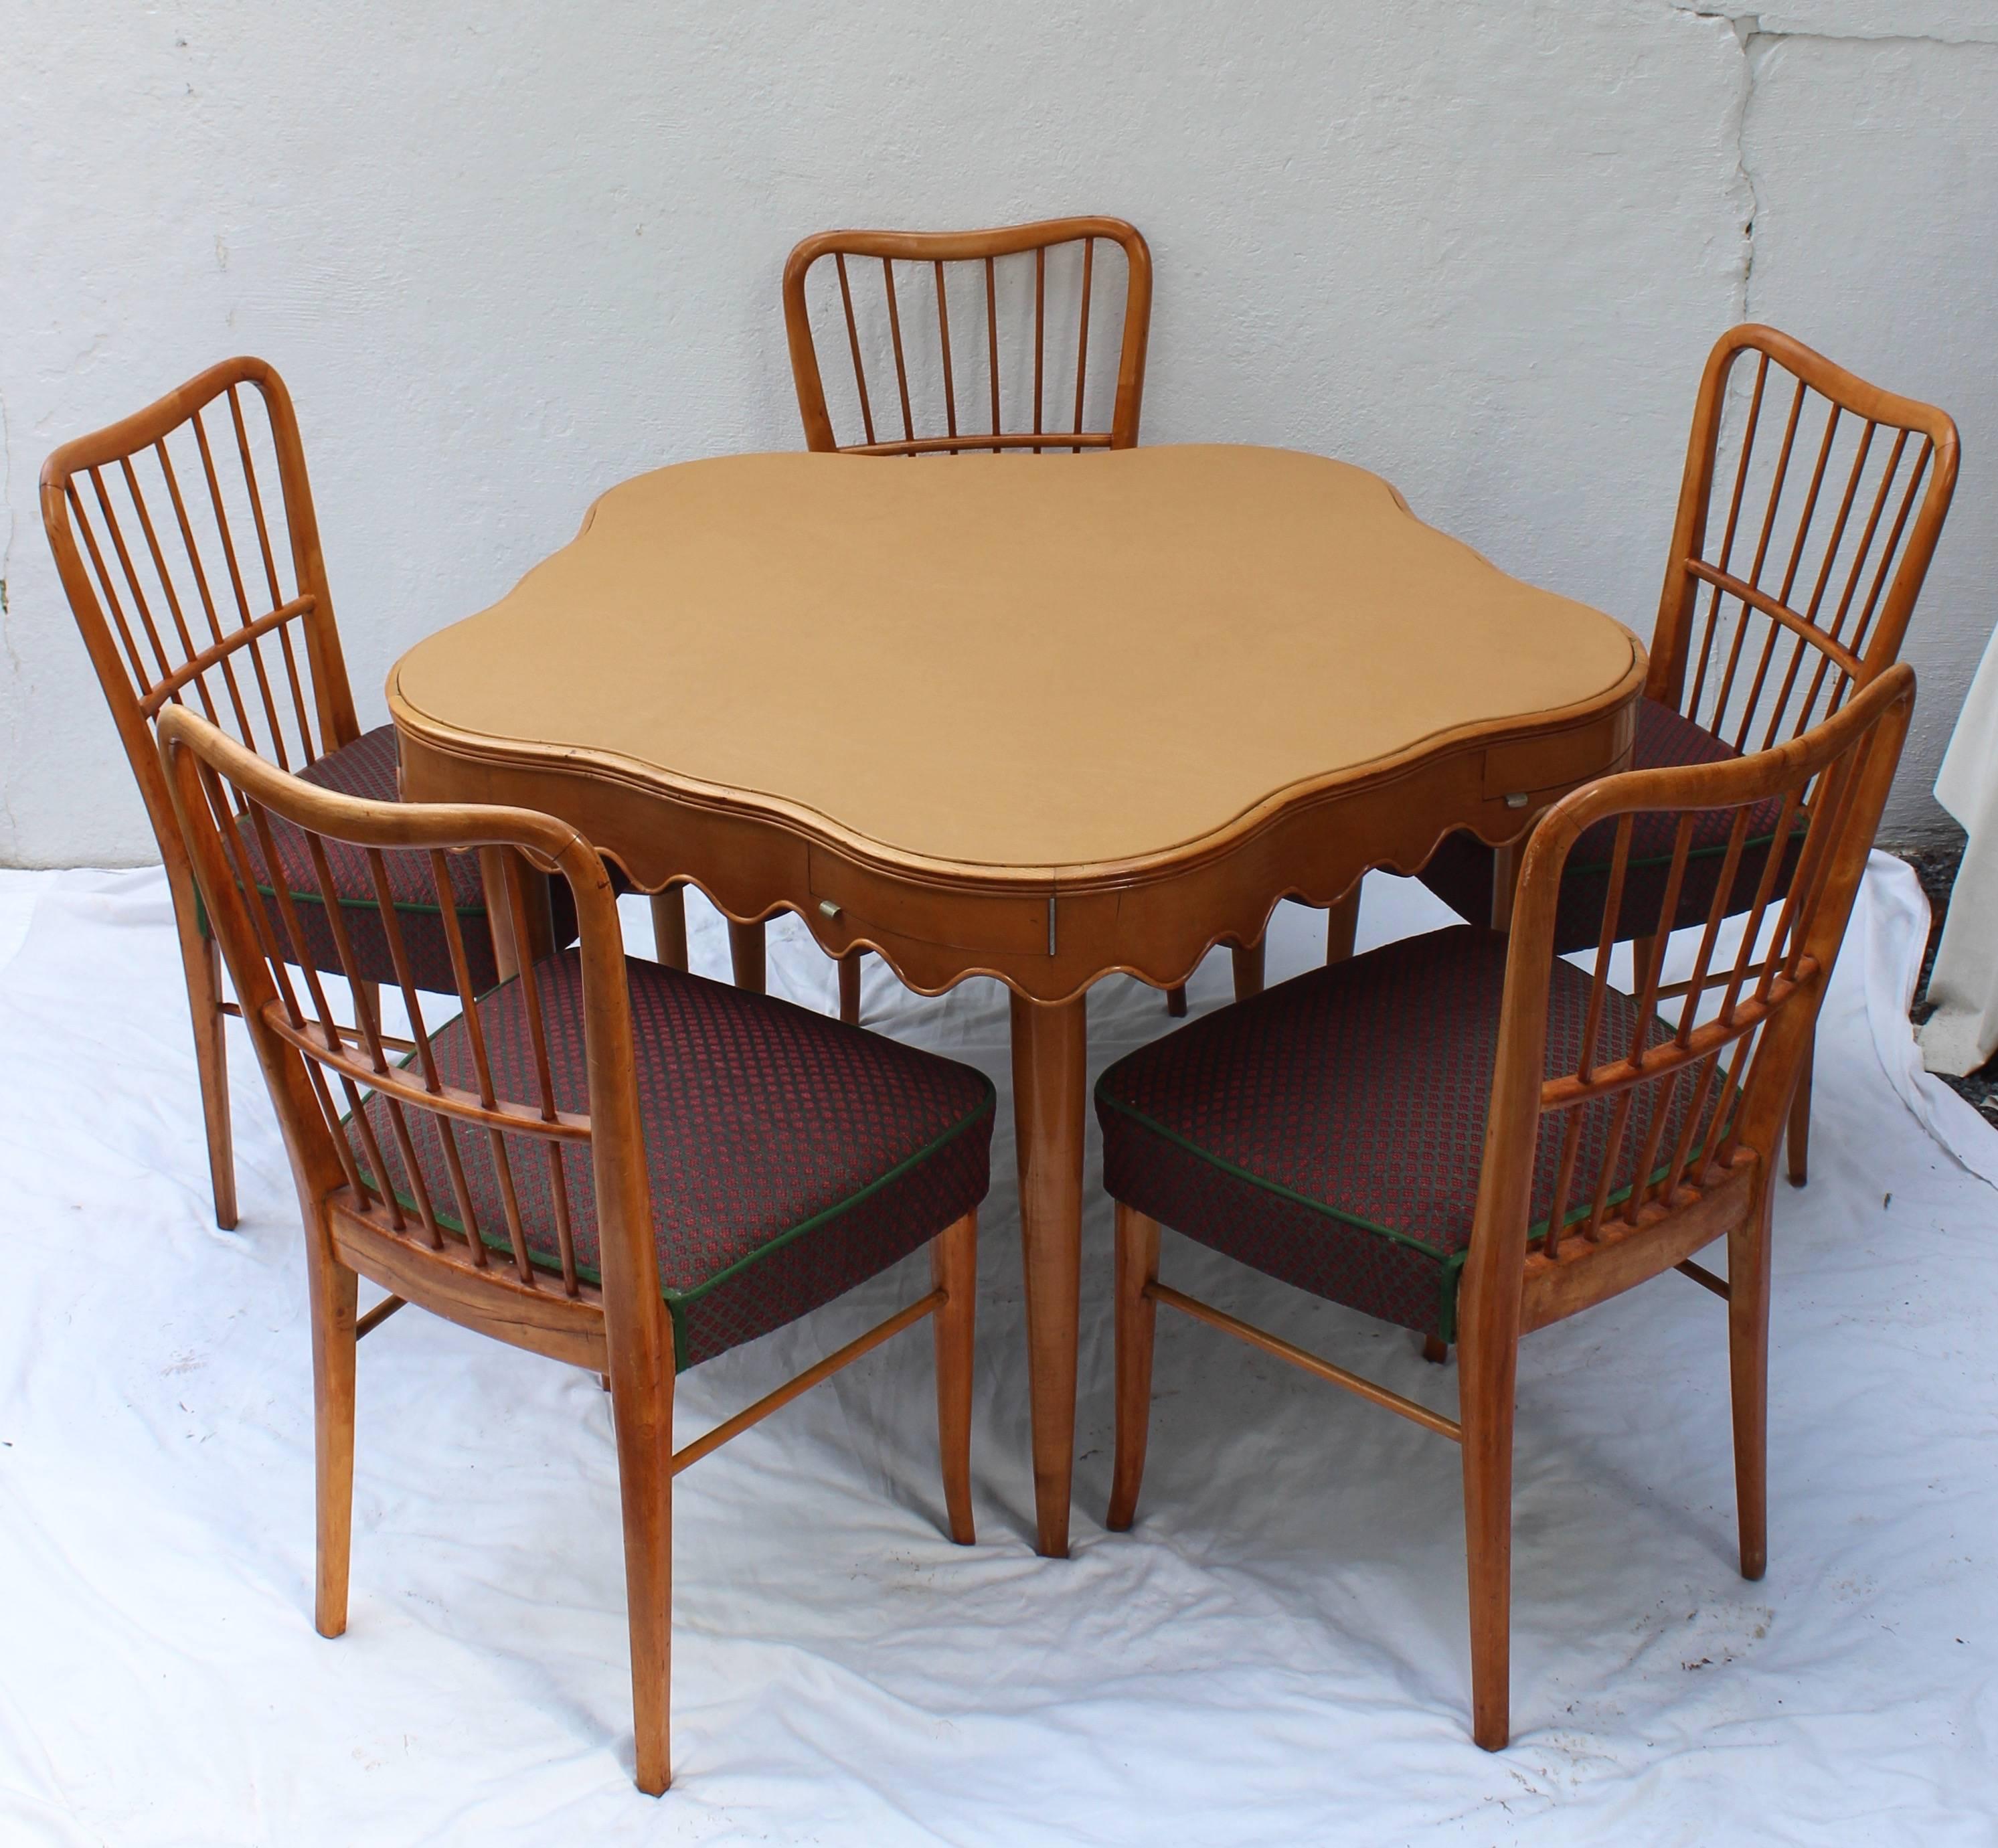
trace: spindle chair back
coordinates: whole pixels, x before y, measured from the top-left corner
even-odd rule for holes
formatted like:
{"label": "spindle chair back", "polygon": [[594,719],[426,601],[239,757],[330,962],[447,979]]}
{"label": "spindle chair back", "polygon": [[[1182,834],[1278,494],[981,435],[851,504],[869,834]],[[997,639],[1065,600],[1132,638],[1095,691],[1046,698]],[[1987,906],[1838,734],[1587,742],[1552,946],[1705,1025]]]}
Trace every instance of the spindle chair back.
{"label": "spindle chair back", "polygon": [[1952,499],[1959,458],[1956,427],[1938,408],[1881,390],[1778,330],[1752,323],[1731,329],[1715,345],[1702,378],[1645,690],[1739,752],[1763,750],[1809,729],[1896,659]]}
{"label": "spindle chair back", "polygon": [[[1152,288],[1149,250],[1136,228],[1115,217],[1072,217],[989,230],[952,233],[826,231],[800,241],[786,261],[783,285],[788,347],[809,449],[888,455],[1132,447],[1141,413]],[[852,376],[839,372],[846,440],[836,437],[814,325],[828,329],[828,346],[842,348]],[[1014,333],[1031,300],[1031,342]],[[1108,340],[1121,294],[1121,338]]]}
{"label": "spindle chair back", "polygon": [[[1809,730],[1896,659],[1952,499],[1959,455],[1955,426],[1938,408],[1881,390],[1777,329],[1747,323],[1723,333],[1710,352],[1698,392],[1634,748],[1636,768],[1663,768],[1765,749]],[[1459,912],[1505,927],[1518,859],[1459,834],[1447,839],[1421,876]],[[1785,1143],[1791,1180],[1801,1186],[1807,1177],[1812,1060],[1807,1049]],[[1574,869],[1591,892],[1599,884],[1606,854],[1585,851]],[[1752,870],[1734,889],[1730,910],[1739,912],[1754,889]],[[1588,935],[1583,893],[1576,890],[1567,914]],[[1328,946],[1334,959],[1350,944],[1350,920]],[[1677,914],[1679,929],[1697,924],[1697,902]]]}
{"label": "spindle chair back", "polygon": [[[179,703],[161,715],[160,760],[201,893],[213,917],[292,1159],[307,1240],[315,1383],[318,1532],[316,1622],[323,1636],[343,1633],[347,1608],[357,1340],[408,1302],[501,1341],[602,1375],[611,1396],[622,1500],[639,1785],[654,1794],[666,1787],[672,1475],[895,1333],[939,1311],[939,1401],[952,1537],[972,1539],[966,1449],[976,1219],[963,1218],[935,1242],[935,1288],[676,1454],[672,1446],[676,1336],[662,1296],[627,970],[614,886],[596,851],[567,823],[518,809],[365,802],[286,775]],[[304,946],[300,898],[278,879],[274,903],[258,902],[263,872],[302,841],[322,903],[334,894],[338,859],[361,859],[378,892],[410,1037],[387,1039],[337,903],[327,905],[341,973],[354,983],[355,1024],[340,1024]],[[539,873],[567,883],[579,924],[579,1009],[568,956],[523,957],[508,986],[479,997],[451,898],[451,858],[475,851],[489,865],[489,889],[515,946],[531,944]],[[397,907],[387,903],[389,855],[399,851],[427,859],[458,980],[453,1018],[427,1020]],[[356,1317],[361,1276],[391,1292],[368,1316]],[[586,1099],[557,1076],[576,1071],[579,1049]]]}
{"label": "spindle chair back", "polygon": [[233,1226],[236,1214],[217,949],[202,927],[190,869],[161,768],[154,727],[165,709],[184,703],[279,766],[297,770],[359,738],[292,402],[282,378],[266,362],[246,357],[220,363],[133,416],[56,449],[41,471],[42,514],[61,582],[115,721],[162,855],[171,892],[193,1018],[218,1224]]}
{"label": "spindle chair back", "polygon": [[[1531,834],[1522,865],[1497,1010],[1479,1168],[1454,1300],[1440,1325],[1460,1343],[1457,1420],[1327,1363],[1157,1282],[1158,1223],[1118,1199],[1118,1452],[1109,1524],[1129,1525],[1144,1463],[1153,1304],[1180,1308],[1461,1444],[1471,1587],[1474,1729],[1478,1743],[1496,1750],[1508,1739],[1512,1452],[1519,1339],[1675,1268],[1728,1301],[1740,1566],[1757,1579],[1766,1566],[1767,1362],[1771,1193],[1789,1105],[1905,737],[1913,703],[1913,672],[1899,664],[1846,691],[1837,711],[1803,734],[1730,761],[1607,775],[1558,802]],[[1585,975],[1562,955],[1557,931],[1567,859],[1579,838],[1607,824],[1615,845],[1600,931]],[[1463,1076],[1479,1055],[1443,1042],[1400,1060],[1395,1079],[1425,1123],[1474,1107]],[[1473,1002],[1488,935],[1462,928],[1429,938],[1430,982],[1457,994],[1466,1031],[1487,1017]],[[1666,980],[1666,948],[1696,851],[1717,840],[1723,857],[1684,975]],[[1669,815],[1672,847],[1662,879],[1638,877],[1631,848],[1639,817]],[[1801,839],[1793,860],[1763,852],[1745,911],[1730,910],[1751,838]],[[1303,979],[1363,1009],[1372,974],[1365,959]],[[1339,1054],[1362,1069],[1396,1055],[1355,1038]],[[1729,1256],[1724,1279],[1696,1263],[1696,1254],[1724,1238]],[[1332,1210],[1379,1214],[1395,1202],[1330,1198]],[[1637,948],[1627,991],[1611,979],[1633,939]],[[1385,1125],[1396,1116],[1385,1100],[1352,1105]],[[1287,1105],[1250,1097],[1243,1106],[1281,1121]],[[1116,1148],[1106,1146],[1106,1175],[1133,1173]],[[1248,1261],[1257,1261],[1253,1233],[1231,1230]],[[1446,1228],[1409,1225],[1409,1237],[1441,1239]],[[1105,1115],[1106,1137],[1126,1134],[1115,1111]],[[1281,990],[1251,1007],[1281,1009]],[[1121,1090],[1114,1067],[1098,1093]]]}

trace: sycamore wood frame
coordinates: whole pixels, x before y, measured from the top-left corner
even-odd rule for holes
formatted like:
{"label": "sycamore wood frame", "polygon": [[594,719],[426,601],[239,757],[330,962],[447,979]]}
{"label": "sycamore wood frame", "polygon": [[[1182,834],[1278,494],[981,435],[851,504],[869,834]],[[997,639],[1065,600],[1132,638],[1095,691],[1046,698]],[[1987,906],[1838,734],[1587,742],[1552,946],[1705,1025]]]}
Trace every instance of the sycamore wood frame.
{"label": "sycamore wood frame", "polygon": [[[1544,817],[1526,843],[1516,889],[1478,1198],[1460,1289],[1459,1418],[1450,1418],[1159,1281],[1160,1224],[1119,1201],[1116,1228],[1116,1452],[1107,1525],[1119,1531],[1132,1524],[1146,1459],[1156,1307],[1177,1310],[1460,1444],[1469,1571],[1473,1731],[1478,1745],[1498,1751],[1509,1740],[1510,1556],[1515,1388],[1519,1339],[1675,1269],[1727,1302],[1740,1571],[1759,1580],[1767,1564],[1767,1390],[1772,1190],[1794,1093],[1913,712],[1914,675],[1904,663],[1887,668],[1817,727],[1768,750],[1724,763],[1615,774],[1571,793]],[[1545,1045],[1556,917],[1567,855],[1585,829],[1613,820],[1616,840],[1578,1067],[1547,1076]],[[1664,947],[1688,861],[1696,810],[1734,810],[1723,865],[1689,978],[1664,983]],[[1680,812],[1661,903],[1647,932],[1618,928],[1634,813]],[[1780,799],[1778,838],[1807,829],[1789,891],[1774,895],[1780,855],[1768,852],[1737,946],[1720,952],[1720,930],[1757,804]],[[1639,1038],[1619,1048],[1600,1032],[1611,959],[1619,937],[1634,938]],[[1543,1133],[1558,1128],[1558,1158],[1543,1235],[1533,1236],[1535,1177]],[[1592,1108],[1614,1113],[1595,1169],[1578,1159],[1584,1117]],[[1621,1200],[1611,1192],[1620,1155],[1640,1120],[1645,1122],[1633,1186]],[[1696,1263],[1696,1254],[1725,1238],[1726,1278]],[[1692,1096],[1668,1143],[1668,1105],[1683,1082]],[[1719,991],[1719,1010],[1696,1019],[1700,999]],[[1669,1038],[1645,1043],[1654,1019],[1672,1028]],[[1658,1014],[1659,1003],[1677,999],[1677,1019]],[[1640,1117],[1633,1100],[1647,1091],[1653,1107]]]}
{"label": "sycamore wood frame", "polygon": [[[602,859],[571,825],[517,809],[361,802],[306,784],[269,765],[181,704],[161,717],[159,762],[285,1135],[306,1230],[313,1356],[317,1523],[315,1625],[325,1637],[341,1635],[347,1622],[358,1340],[407,1302],[499,1340],[600,1375],[611,1396],[623,1512],[638,1787],[657,1794],[669,1784],[672,1477],[902,1329],[934,1316],[939,1431],[949,1529],[960,1545],[973,1542],[969,1458],[976,1276],[975,1212],[931,1240],[932,1288],[879,1325],[681,1449],[672,1448],[675,1363],[672,1325],[661,1295],[634,1059],[633,1030],[616,895]],[[520,950],[535,937],[534,869],[562,876],[574,893],[579,927],[589,1107],[585,1115],[555,1107],[546,1045],[537,1035],[538,1097],[499,1096],[482,1035],[469,1035],[479,1083],[476,1093],[439,1082],[393,906],[382,908],[413,1040],[390,1041],[365,985],[357,989],[354,1028],[337,1022],[315,972],[278,941],[264,907],[245,902],[258,882],[241,830],[252,827],[272,865],[271,816],[306,831],[323,893],[330,889],[325,841],[365,848],[379,892],[388,889],[382,850],[420,850],[430,858],[464,1012],[477,1019],[470,972],[450,903],[445,853],[475,849],[486,857],[494,924],[510,938],[531,1023],[541,1021],[532,959]],[[488,1131],[506,1211],[511,1263],[441,1224],[408,1148],[410,1111]],[[509,1135],[588,1143],[598,1218],[600,1287],[579,1277],[560,1161],[550,1163],[562,1264],[558,1276],[531,1265],[514,1200]],[[417,1199],[414,1213],[361,1171],[338,1118],[343,1098],[372,1152],[374,1176],[386,1172],[361,1106],[363,1090],[385,1097]],[[357,1283],[365,1276],[391,1294],[357,1318]],[[273,898],[296,947],[292,897],[279,879]],[[452,1157],[460,1223],[478,1225]],[[337,904],[329,906],[344,972],[351,961]]]}

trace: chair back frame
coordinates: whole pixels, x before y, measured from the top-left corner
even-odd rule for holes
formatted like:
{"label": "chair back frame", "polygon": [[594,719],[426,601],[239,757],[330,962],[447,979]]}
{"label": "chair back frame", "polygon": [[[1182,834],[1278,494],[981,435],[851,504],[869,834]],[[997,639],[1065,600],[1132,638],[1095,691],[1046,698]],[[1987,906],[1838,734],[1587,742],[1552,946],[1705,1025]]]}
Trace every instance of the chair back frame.
{"label": "chair back frame", "polygon": [[[1750,758],[1704,765],[1625,772],[1583,787],[1554,807],[1530,837],[1514,911],[1481,1185],[1464,1282],[1464,1340],[1488,1349],[1674,1266],[1764,1204],[1791,1098],[1904,741],[1913,703],[1913,670],[1899,664],[1883,672],[1810,733]],[[1550,1078],[1544,1073],[1556,917],[1568,852],[1588,827],[1607,818],[1616,821],[1616,848],[1578,1067]],[[1732,810],[1725,857],[1689,980],[1668,985],[1661,979],[1696,813]],[[1661,810],[1679,813],[1658,921],[1619,922],[1634,814]],[[1737,945],[1723,953],[1720,934],[1752,818],[1778,803],[1775,841],[1804,835],[1787,891],[1774,894],[1781,852],[1772,844]],[[1633,934],[1637,1028],[1632,1045],[1612,1047],[1599,1039],[1613,950]],[[1540,1249],[1530,1252],[1535,1177],[1552,1124],[1560,1129],[1554,1195]],[[1606,1151],[1592,1175],[1578,1159],[1586,1113],[1609,1115]],[[1611,1181],[1631,1135],[1644,1138],[1626,1194],[1616,1198]],[[1702,997],[1720,991],[1714,1017],[1699,1019]],[[1680,1001],[1675,1021],[1658,1014],[1661,1001]]]}
{"label": "chair back frame", "polygon": [[[606,1342],[671,1363],[671,1331],[662,1310],[637,1096],[622,938],[611,882],[595,851],[569,825],[531,812],[482,807],[368,803],[303,783],[264,762],[181,703],[162,713],[159,761],[290,1151],[307,1227],[323,1228],[338,1260],[406,1298],[517,1345],[602,1370]],[[556,1107],[534,965],[525,958],[519,967],[538,1078],[532,1098],[502,1095],[482,1037],[443,856],[481,851],[505,882],[504,914],[517,944],[530,941],[530,896],[519,857],[569,880],[579,920],[589,1108],[586,1114]],[[317,973],[297,948],[296,897],[278,879],[271,904],[249,901],[258,883],[244,827],[275,865],[274,822],[305,834],[323,896],[333,891],[327,845],[363,851],[383,897],[382,913],[411,1028],[407,1062],[394,1061],[368,984],[355,980],[339,903],[327,904],[336,947],[354,991],[354,1026],[339,1024]],[[384,851],[424,853],[437,883],[477,1079],[474,1087],[441,1077],[393,904],[386,902]],[[517,1197],[524,1180],[507,1150],[516,1138],[588,1145],[595,1188],[603,1287],[579,1278],[562,1159],[553,1148],[545,1166],[559,1242],[559,1277],[530,1263]],[[511,1263],[492,1259],[458,1159],[459,1135],[484,1138],[498,1176]],[[433,1202],[413,1150],[407,1113],[434,1116],[454,1197]],[[398,1199],[361,1092],[382,1097],[415,1210]],[[341,1126],[340,1101],[370,1157],[364,1176]]]}
{"label": "chair back frame", "polygon": [[[283,708],[309,762],[360,736],[332,603],[295,409],[283,380],[265,361],[244,356],[220,362],[133,415],[57,447],[40,475],[42,514],[59,575],[125,748],[178,900],[192,894],[186,858],[162,771],[154,727],[165,708],[195,699],[211,720],[228,720],[254,749],[261,717],[276,762],[292,769]],[[285,596],[241,397],[246,386],[261,398],[275,456],[293,590]],[[233,448],[250,514],[254,550],[233,527],[222,484]],[[183,486],[168,440],[184,430],[193,437],[199,478]],[[133,464],[149,452],[158,467],[168,506],[152,506]],[[126,532],[113,503],[121,486],[137,531]],[[309,688],[302,685],[292,630],[302,632]],[[223,430],[211,434],[202,413],[226,403]],[[206,559],[196,523],[209,528]]]}
{"label": "chair back frame", "polygon": [[[1709,353],[1697,399],[1653,644],[1646,696],[1685,713],[1742,751],[1763,749],[1805,731],[1896,659],[1954,495],[1960,451],[1954,421],[1938,407],[1881,390],[1777,329],[1751,323],[1725,332]],[[1716,504],[1736,368],[1752,360],[1753,375],[1723,503]],[[1765,444],[1780,430],[1772,463]]]}
{"label": "chair back frame", "polygon": [[[1141,412],[1153,286],[1149,247],[1134,226],[1111,216],[1076,216],[987,230],[942,233],[832,230],[806,238],[793,250],[784,268],[783,289],[789,352],[808,450],[881,455],[954,453],[968,450],[1126,448],[1136,445]],[[1032,423],[1031,431],[1003,429],[995,266],[997,258],[1032,252],[1035,260]],[[931,267],[936,301],[945,428],[942,434],[918,436],[912,413],[894,265],[897,261]],[[1117,244],[1127,259],[1126,296],[1113,411],[1108,430],[1084,427],[1094,246],[1100,241]],[[827,255],[835,260],[865,440],[843,445],[836,440],[805,296],[807,272]],[[962,429],[952,352],[945,266],[966,261],[983,264],[989,430]],[[1046,253],[1077,241],[1084,244],[1072,428],[1058,430],[1048,419]],[[849,257],[877,259],[881,265],[902,432],[899,439],[878,431],[856,316]],[[885,432],[890,408],[883,405],[880,421]]]}

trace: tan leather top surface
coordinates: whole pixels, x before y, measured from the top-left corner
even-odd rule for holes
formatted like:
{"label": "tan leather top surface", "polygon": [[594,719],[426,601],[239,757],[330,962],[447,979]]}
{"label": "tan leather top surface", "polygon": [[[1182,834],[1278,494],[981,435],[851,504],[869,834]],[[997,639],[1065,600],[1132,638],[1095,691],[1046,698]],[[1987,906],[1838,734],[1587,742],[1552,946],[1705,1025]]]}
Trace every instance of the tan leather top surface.
{"label": "tan leather top surface", "polygon": [[391,674],[391,703],[416,730],[583,750],[690,782],[776,799],[898,853],[986,865],[1066,866],[1139,857],[1205,837],[1289,786],[1366,766],[1453,731],[1604,701],[1643,657],[1630,632],[1593,609],[1522,583],[1404,510],[1386,482],[1357,468],[1298,452],[1244,447],[1162,446],[1077,456],[970,455],[914,460],[792,454],[745,455],[680,465],[637,478],[602,496],[582,534],[495,605],[417,644]]}

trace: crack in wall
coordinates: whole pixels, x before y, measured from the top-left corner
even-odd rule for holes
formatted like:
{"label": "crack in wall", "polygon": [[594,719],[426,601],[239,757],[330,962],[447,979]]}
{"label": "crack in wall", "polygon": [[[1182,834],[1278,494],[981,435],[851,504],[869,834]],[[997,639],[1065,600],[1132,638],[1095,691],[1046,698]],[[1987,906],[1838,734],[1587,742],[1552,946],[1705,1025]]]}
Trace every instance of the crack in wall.
{"label": "crack in wall", "polygon": [[1756,251],[1755,232],[1761,205],[1760,189],[1747,156],[1747,131],[1761,66],[1774,46],[1792,40],[1890,47],[1919,44],[1956,45],[1998,43],[1998,26],[1917,30],[1866,30],[1855,26],[1841,29],[1796,23],[1792,14],[1739,11],[1714,0],[1671,0],[1675,9],[1698,17],[1723,20],[1732,28],[1744,62],[1740,102],[1734,119],[1737,170],[1748,195],[1748,211],[1743,228],[1744,249],[1737,299],[1737,320],[1753,320],[1751,295]]}

